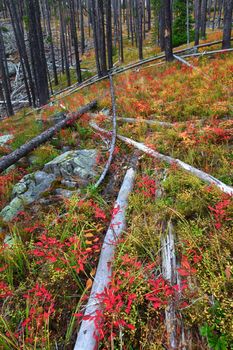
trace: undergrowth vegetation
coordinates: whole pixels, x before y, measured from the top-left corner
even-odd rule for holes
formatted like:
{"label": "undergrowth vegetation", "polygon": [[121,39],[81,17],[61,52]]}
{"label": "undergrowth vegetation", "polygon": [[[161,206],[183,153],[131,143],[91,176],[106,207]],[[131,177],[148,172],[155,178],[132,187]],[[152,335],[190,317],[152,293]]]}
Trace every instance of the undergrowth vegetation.
{"label": "undergrowth vegetation", "polygon": [[[170,348],[166,326],[166,311],[170,304],[175,304],[178,317],[177,334],[186,333],[184,344],[189,349],[211,349],[222,350],[233,349],[232,294],[233,253],[232,222],[233,202],[231,197],[177,167],[175,163],[170,166],[144,155],[139,162],[134,189],[130,197],[127,212],[127,227],[117,246],[111,281],[107,288],[98,297],[102,307],[95,320],[99,332],[101,349],[139,349],[148,350]],[[52,349],[57,348],[72,349],[94,278],[103,240],[111,218],[114,213],[114,202],[133,150],[118,141],[109,174],[103,186],[96,190],[92,183],[68,199],[58,199],[46,193],[51,201],[36,208],[27,207],[12,222],[6,223],[1,218],[0,247],[0,349]],[[177,158],[214,176],[226,184],[233,185],[232,160],[232,85],[233,57],[227,53],[210,58],[191,59],[192,64],[198,69],[188,68],[175,61],[166,65],[153,63],[114,77],[117,113],[121,117],[135,118],[135,124],[118,120],[118,133],[144,143],[159,152]],[[14,138],[0,149],[0,155],[4,156],[55,123],[53,115],[60,112],[74,111],[97,97],[100,112],[95,120],[100,126],[110,130],[111,122],[106,114],[106,109],[111,113],[111,100],[108,81],[102,81],[60,99],[54,98],[49,105],[36,112],[26,110],[19,112],[14,118],[1,121],[1,134],[13,134]],[[62,130],[50,141],[33,151],[29,158],[23,160],[0,176],[0,204],[2,209],[10,200],[13,187],[25,174],[40,169],[48,162],[68,149],[98,148],[98,170],[102,169],[107,159],[109,143],[104,136],[94,133],[89,124],[93,116],[85,113],[74,125]],[[170,223],[174,229],[177,267],[175,272],[178,282],[173,284],[164,278],[161,263],[162,240],[166,236]],[[170,127],[146,124],[141,119],[171,123]],[[88,70],[93,64],[93,55],[85,57]],[[132,61],[134,54],[128,51],[126,60]],[[148,41],[148,56],[153,52]],[[216,32],[211,39],[218,39]],[[10,237],[10,244],[3,240]]]}

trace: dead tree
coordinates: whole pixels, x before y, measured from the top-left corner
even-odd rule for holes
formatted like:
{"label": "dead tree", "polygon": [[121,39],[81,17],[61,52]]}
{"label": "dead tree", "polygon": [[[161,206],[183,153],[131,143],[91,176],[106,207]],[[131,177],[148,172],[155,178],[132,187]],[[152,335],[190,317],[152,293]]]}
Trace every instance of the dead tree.
{"label": "dead tree", "polygon": [[5,52],[5,48],[3,38],[1,24],[0,27],[0,74],[2,82],[4,97],[5,102],[6,104],[6,108],[8,116],[10,116],[14,114],[14,113],[11,101],[10,92],[10,85],[8,76],[7,71],[7,64]]}
{"label": "dead tree", "polygon": [[233,2],[233,0],[224,0],[224,21],[223,34],[222,49],[227,49],[231,47],[231,38],[232,20]]}
{"label": "dead tree", "polygon": [[47,75],[47,64],[45,54],[43,38],[41,23],[40,9],[38,0],[27,0],[27,11],[29,24],[28,29],[29,27],[29,42],[31,54],[31,59],[33,68],[35,83],[39,105],[43,105],[46,104],[49,98],[48,80]]}
{"label": "dead tree", "polygon": [[201,24],[200,22],[201,30],[201,38],[204,39],[205,39],[206,35],[206,25],[207,9],[207,0],[202,0],[201,3]]}
{"label": "dead tree", "polygon": [[201,0],[194,0],[194,9],[195,25],[195,46],[199,44],[199,34],[200,28],[201,12]]}
{"label": "dead tree", "polygon": [[[75,19],[75,11],[74,0],[70,0],[70,17],[71,35],[71,39],[72,37],[75,52],[75,56],[76,72],[77,78],[79,83],[83,82],[82,81],[81,71],[79,53],[79,48],[78,41],[76,24]],[[72,58],[72,54],[71,52],[71,56]]]}
{"label": "dead tree", "polygon": [[165,53],[166,61],[172,61],[173,59],[172,39],[172,22],[171,5],[171,1],[169,0],[164,0],[164,5],[165,22],[164,35],[165,49]]}

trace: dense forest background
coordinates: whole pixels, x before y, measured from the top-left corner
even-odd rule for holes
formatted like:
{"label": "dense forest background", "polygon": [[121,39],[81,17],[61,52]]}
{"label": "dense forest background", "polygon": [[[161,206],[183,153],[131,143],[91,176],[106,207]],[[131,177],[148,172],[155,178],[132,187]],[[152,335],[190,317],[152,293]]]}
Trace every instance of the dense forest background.
{"label": "dense forest background", "polygon": [[62,0],[0,0],[0,70],[1,74],[0,97],[3,113],[10,115],[14,114],[14,109],[25,104],[34,107],[46,104],[54,91],[58,91],[61,80],[66,81],[66,85],[70,86],[75,79],[80,83],[87,77],[89,72],[85,71],[85,59],[84,55],[94,51],[96,70],[99,77],[106,75],[117,62],[123,63],[125,58],[125,51],[131,47],[136,47],[138,51],[138,57],[141,61],[144,57],[144,46],[149,35],[152,39],[152,43],[166,53],[166,59],[170,62],[173,58],[172,48],[182,44],[190,45],[193,40],[195,45],[199,45],[199,38],[206,38],[206,28],[223,28],[223,36],[222,49],[230,48],[233,0],[175,0],[171,1],[151,0]]}

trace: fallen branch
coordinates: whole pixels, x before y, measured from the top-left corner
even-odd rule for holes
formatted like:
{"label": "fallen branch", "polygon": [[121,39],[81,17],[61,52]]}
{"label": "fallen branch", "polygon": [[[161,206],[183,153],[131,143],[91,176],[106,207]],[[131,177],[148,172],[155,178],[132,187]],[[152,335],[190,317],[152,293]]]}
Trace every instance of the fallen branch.
{"label": "fallen branch", "polygon": [[54,126],[50,128],[34,138],[17,149],[8,155],[5,156],[0,159],[0,173],[16,162],[20,159],[39,146],[44,143],[53,136],[56,132],[70,124],[74,123],[76,119],[97,105],[97,101],[92,101],[92,102],[84,106],[77,111],[77,113],[72,113],[68,114],[67,118],[58,123]]}
{"label": "fallen branch", "polygon": [[[75,345],[74,350],[95,350],[97,345],[96,333],[97,331],[94,318],[97,312],[101,307],[100,300],[95,296],[104,291],[111,279],[112,271],[111,265],[113,261],[116,245],[126,225],[126,210],[128,202],[128,198],[133,189],[135,174],[136,158],[133,165],[127,171],[116,201],[114,208],[116,208],[117,213],[113,216],[104,240],[98,265],[92,288],[90,296],[86,307],[85,316],[85,320],[82,321]],[[90,320],[87,316],[91,316]]]}
{"label": "fallen branch", "polygon": [[226,53],[233,51],[233,48],[228,48],[230,49],[215,50],[211,51],[207,51],[199,53],[188,54],[180,56],[183,58],[190,57],[195,57],[207,55],[217,54]]}
{"label": "fallen branch", "polygon": [[113,115],[112,120],[112,139],[110,148],[109,153],[109,157],[102,173],[100,177],[97,182],[96,181],[95,188],[96,188],[102,183],[108,171],[111,164],[115,147],[116,141],[117,130],[116,113],[115,93],[114,89],[113,80],[111,75],[109,75],[110,84],[110,88],[112,104]]}
{"label": "fallen branch", "polygon": [[173,55],[175,58],[177,60],[184,64],[193,69],[194,69],[198,68],[194,66],[185,60],[181,57],[178,56],[174,54]]}
{"label": "fallen branch", "polygon": [[183,64],[193,69],[194,70],[198,71],[199,73],[203,75],[206,79],[210,80],[210,77],[206,74],[198,67],[196,67],[190,63],[183,59],[183,58],[176,55],[173,55],[176,59],[177,60],[181,62]]}
{"label": "fallen branch", "polygon": [[[128,123],[145,123],[149,125],[157,125],[165,127],[174,127],[174,124],[168,122],[164,122],[156,120],[148,120],[140,118],[136,118],[120,117],[118,115],[117,119],[118,121],[122,121]],[[92,117],[97,118],[98,116],[98,114],[92,113],[88,114]],[[106,118],[109,119],[113,119],[113,116],[107,116],[106,114]],[[101,115],[101,112],[100,113]]]}
{"label": "fallen branch", "polygon": [[[12,104],[22,104],[29,103],[29,101],[27,100],[21,100],[23,101],[20,100],[18,101],[11,101]],[[0,101],[0,104],[5,104],[5,102],[4,101]]]}
{"label": "fallen branch", "polygon": [[[156,158],[166,162],[170,164],[177,164],[180,168],[184,169],[199,178],[203,181],[216,186],[222,191],[230,195],[233,195],[233,187],[227,185],[222,182],[214,177],[178,159],[173,158],[169,156],[164,155],[153,150],[142,143],[140,143],[126,137],[119,135],[117,135],[118,138],[129,145],[131,145],[145,153],[146,153]],[[91,127],[101,133],[107,134],[111,134],[106,130],[99,127],[96,123],[90,122]]]}
{"label": "fallen branch", "polygon": [[145,123],[149,125],[157,125],[165,127],[170,127],[168,128],[175,126],[172,123],[159,121],[155,120],[148,120],[140,118],[132,118],[118,117],[118,120],[125,122],[132,123]]}

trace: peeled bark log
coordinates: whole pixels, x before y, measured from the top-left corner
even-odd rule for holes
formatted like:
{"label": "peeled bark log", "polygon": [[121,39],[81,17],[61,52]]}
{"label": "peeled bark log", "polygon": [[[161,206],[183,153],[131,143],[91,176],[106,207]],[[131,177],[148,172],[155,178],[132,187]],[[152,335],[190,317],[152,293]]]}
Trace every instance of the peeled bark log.
{"label": "peeled bark log", "polygon": [[96,181],[95,188],[96,188],[102,183],[108,171],[112,161],[116,142],[117,129],[116,114],[116,109],[115,94],[112,76],[110,75],[109,74],[110,85],[110,89],[112,104],[113,113],[112,124],[112,138],[111,145],[109,153],[109,157],[102,173],[100,177],[97,182]]}
{"label": "peeled bark log", "polygon": [[126,172],[126,174],[114,207],[118,209],[117,214],[113,216],[104,240],[99,261],[90,296],[86,307],[85,316],[92,315],[91,319],[83,320],[79,331],[74,350],[95,350],[97,345],[96,335],[96,329],[95,320],[92,318],[101,307],[100,302],[96,297],[96,295],[104,291],[111,279],[112,271],[111,267],[114,257],[116,245],[126,225],[126,210],[128,202],[128,198],[133,188],[136,171],[135,170],[135,164]]}
{"label": "peeled bark log", "polygon": [[50,128],[31,140],[20,147],[8,155],[5,156],[0,159],[0,173],[29,153],[39,146],[44,143],[52,137],[56,132],[65,127],[73,123],[80,116],[88,111],[92,108],[96,107],[98,101],[92,101],[92,102],[84,106],[77,111],[77,113],[70,113],[67,118],[63,120],[54,126]]}
{"label": "peeled bark log", "polygon": [[[222,182],[214,177],[178,159],[173,158],[169,156],[167,156],[157,152],[143,144],[135,141],[126,137],[119,135],[117,135],[118,138],[129,145],[131,145],[145,153],[151,156],[166,162],[169,164],[176,164],[181,168],[194,175],[203,181],[216,186],[222,191],[227,194],[232,195],[233,193],[233,187],[227,185]],[[112,134],[107,131],[106,130],[101,128],[96,124],[92,122],[89,124],[96,130],[102,133],[108,134]]]}
{"label": "peeled bark log", "polygon": [[[177,266],[175,246],[175,236],[173,232],[173,226],[170,221],[167,225],[167,232],[166,236],[162,236],[161,240],[162,260],[162,274],[164,278],[169,282],[171,286],[178,284],[180,288],[180,281],[179,276],[177,272]],[[167,306],[165,310],[165,318],[166,322],[165,323],[167,332],[167,336],[169,345],[169,349],[177,349],[181,348],[182,338],[183,328],[181,334],[177,330],[180,328],[181,318],[177,317],[177,313],[176,306],[174,300],[171,300]]]}

